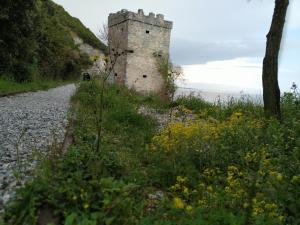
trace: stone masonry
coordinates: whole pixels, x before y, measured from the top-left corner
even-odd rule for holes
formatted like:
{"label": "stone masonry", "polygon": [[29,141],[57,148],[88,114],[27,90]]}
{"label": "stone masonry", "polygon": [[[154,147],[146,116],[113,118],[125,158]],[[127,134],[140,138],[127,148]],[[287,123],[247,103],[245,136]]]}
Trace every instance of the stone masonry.
{"label": "stone masonry", "polygon": [[172,26],[172,22],[164,20],[164,16],[161,14],[148,13],[150,14],[145,16],[143,10],[139,9],[137,14],[126,10],[122,10],[116,13],[110,14],[108,18],[109,36],[109,43],[112,54],[119,54],[114,67],[113,76],[115,81],[120,84],[136,90],[141,93],[152,93],[150,92],[160,93],[163,89],[164,85],[164,81],[159,71],[159,61],[169,58],[169,52],[170,38]]}

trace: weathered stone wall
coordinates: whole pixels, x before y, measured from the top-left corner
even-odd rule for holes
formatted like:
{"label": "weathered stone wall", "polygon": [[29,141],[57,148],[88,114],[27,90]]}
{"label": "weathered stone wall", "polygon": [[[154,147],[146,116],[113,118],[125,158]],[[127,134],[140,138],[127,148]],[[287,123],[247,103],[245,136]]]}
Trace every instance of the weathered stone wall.
{"label": "weathered stone wall", "polygon": [[[147,24],[137,21],[129,21],[128,44],[129,48],[134,50],[134,53],[130,54],[130,52],[127,57],[127,66],[126,75],[127,73],[126,85],[131,88],[131,87],[140,92],[160,92],[163,86],[163,79],[158,71],[159,61],[168,56],[169,51],[170,29],[153,25]],[[154,56],[155,53],[159,53],[161,59]]]}
{"label": "weathered stone wall", "polygon": [[72,35],[75,45],[77,45],[80,51],[87,54],[90,58],[94,58],[97,57],[97,59],[90,68],[89,68],[84,72],[87,72],[93,76],[100,76],[100,70],[104,70],[105,66],[105,64],[104,60],[105,54],[101,51],[98,49],[94,48],[91,46],[83,42],[84,41],[75,34],[72,34]]}
{"label": "weathered stone wall", "polygon": [[114,69],[111,75],[114,81],[122,85],[125,85],[126,78],[126,74],[127,56],[125,52],[127,50],[128,46],[128,25],[125,21],[124,23],[121,23],[109,28],[109,39],[110,49],[112,56],[113,54],[112,59],[116,59],[116,62],[113,68]]}
{"label": "weathered stone wall", "polygon": [[159,64],[158,62],[164,58],[168,58],[169,50],[170,36],[173,22],[165,21],[163,15],[159,14],[156,16],[152,12],[146,17],[141,9],[137,14],[123,10],[114,14],[110,14],[108,22],[110,30],[113,30],[122,36],[126,36],[126,38],[122,38],[124,50],[127,52],[125,56],[120,57],[117,62],[115,68],[115,77],[117,82],[124,84],[129,88],[132,88],[142,93],[155,92],[157,93],[161,91],[164,85],[164,81],[158,69]]}

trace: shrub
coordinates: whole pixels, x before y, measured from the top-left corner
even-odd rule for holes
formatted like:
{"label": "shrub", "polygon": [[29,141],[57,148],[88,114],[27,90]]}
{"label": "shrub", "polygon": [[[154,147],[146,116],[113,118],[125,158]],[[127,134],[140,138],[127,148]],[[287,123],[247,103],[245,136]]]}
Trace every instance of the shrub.
{"label": "shrub", "polygon": [[282,121],[262,117],[262,107],[249,102],[233,101],[224,105],[206,103],[194,98],[180,98],[177,103],[182,104],[190,109],[183,108],[182,113],[193,114],[192,119],[183,121],[178,118],[159,131],[156,130],[156,124],[151,118],[138,114],[137,110],[140,105],[150,101],[122,87],[108,86],[104,93],[104,129],[100,151],[95,152],[95,145],[97,126],[95,122],[101,85],[94,81],[81,83],[72,101],[73,110],[76,114],[75,129],[75,142],[64,156],[57,151],[52,151],[41,160],[34,179],[18,192],[17,196],[6,209],[3,224],[20,224],[24,223],[35,224],[41,205],[49,205],[64,224],[155,224],[159,225],[180,224],[188,225],[193,224],[253,224],[257,225],[268,224],[299,224],[300,172],[300,150],[298,96],[289,94],[284,96],[282,101],[284,116]]}

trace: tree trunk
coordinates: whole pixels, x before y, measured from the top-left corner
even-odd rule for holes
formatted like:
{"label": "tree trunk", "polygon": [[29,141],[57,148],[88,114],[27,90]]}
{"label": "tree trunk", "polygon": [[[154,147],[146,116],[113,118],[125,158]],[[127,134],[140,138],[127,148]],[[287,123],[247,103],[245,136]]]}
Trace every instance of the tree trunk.
{"label": "tree trunk", "polygon": [[271,25],[269,32],[267,35],[267,40],[266,51],[265,56],[263,62],[263,72],[262,76],[263,86],[263,91],[264,109],[267,116],[273,116],[279,118],[281,117],[280,106],[280,91],[278,83],[278,59],[280,47],[283,31],[287,9],[289,4],[289,0],[275,0],[275,7]]}

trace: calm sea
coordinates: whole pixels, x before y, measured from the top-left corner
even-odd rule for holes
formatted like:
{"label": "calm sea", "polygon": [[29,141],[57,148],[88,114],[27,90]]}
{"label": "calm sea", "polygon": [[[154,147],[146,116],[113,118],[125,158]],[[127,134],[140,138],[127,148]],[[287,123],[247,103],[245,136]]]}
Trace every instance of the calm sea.
{"label": "calm sea", "polygon": [[252,101],[256,103],[262,103],[262,95],[258,94],[249,94],[242,92],[237,93],[237,92],[222,91],[214,90],[208,91],[204,91],[199,89],[191,88],[185,88],[179,87],[176,92],[176,97],[184,95],[184,96],[191,95],[201,98],[207,101],[212,103],[221,101],[222,102],[227,102],[232,100],[233,99],[235,100]]}

